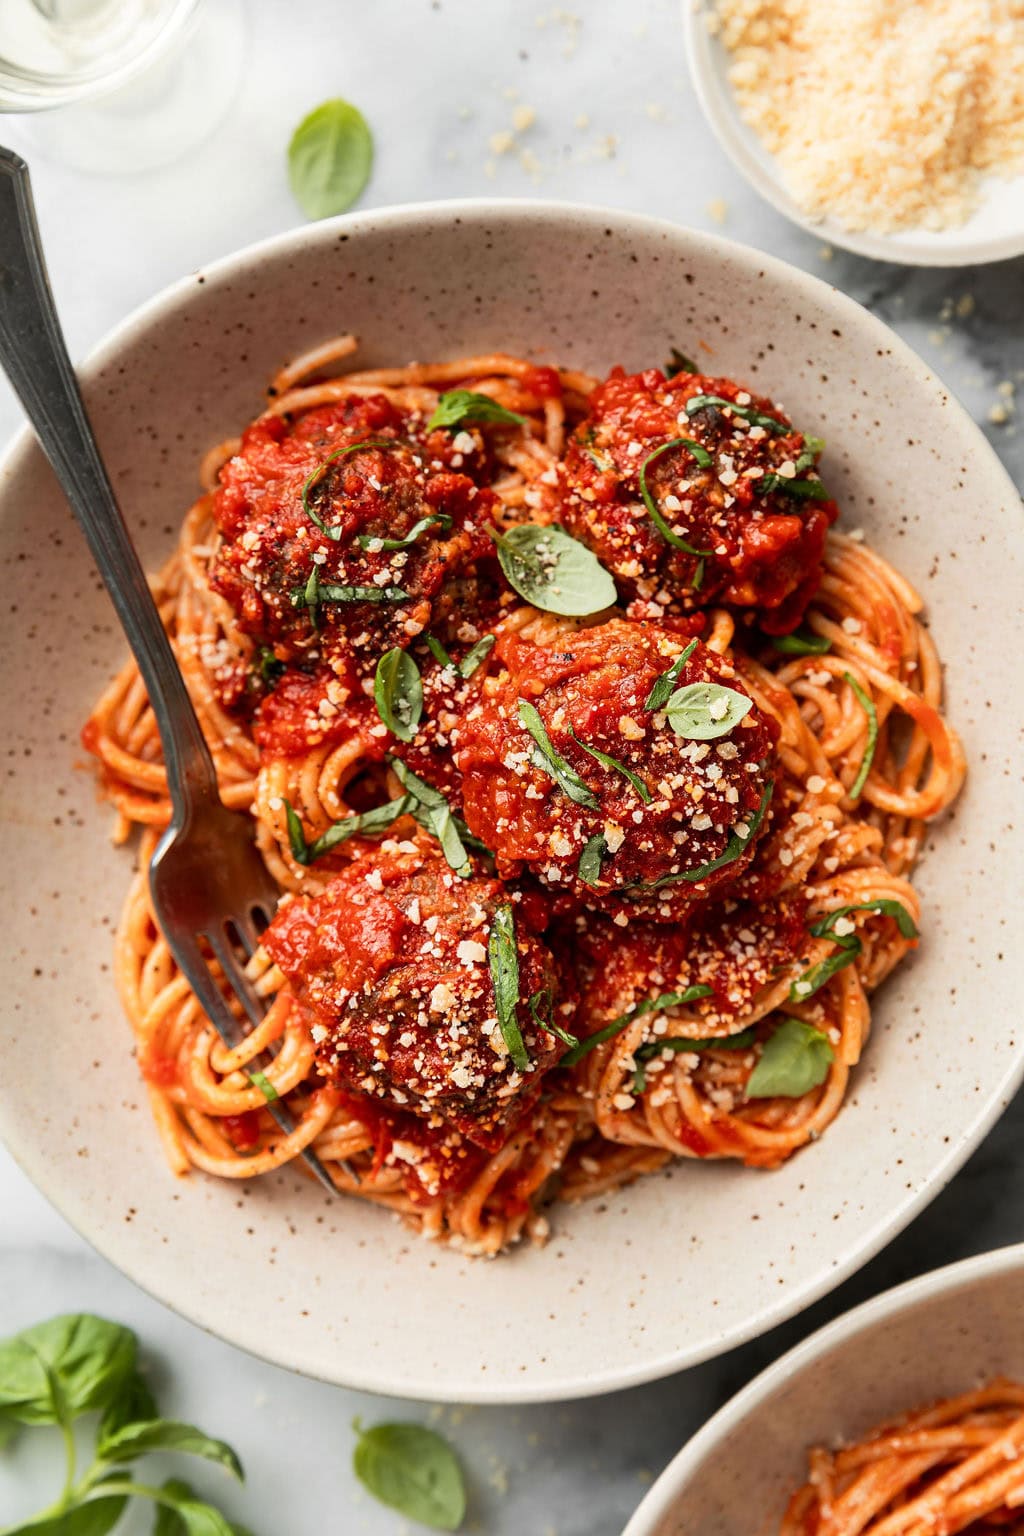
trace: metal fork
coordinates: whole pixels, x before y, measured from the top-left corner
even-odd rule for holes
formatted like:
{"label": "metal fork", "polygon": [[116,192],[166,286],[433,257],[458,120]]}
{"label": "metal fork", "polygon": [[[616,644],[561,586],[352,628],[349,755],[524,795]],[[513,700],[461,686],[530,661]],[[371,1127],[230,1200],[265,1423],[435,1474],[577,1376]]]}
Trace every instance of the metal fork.
{"label": "metal fork", "polygon": [[[226,1047],[233,1048],[245,1038],[245,1030],[226,1001],[203,951],[204,939],[253,1026],[261,1021],[266,1009],[246,976],[238,951],[251,956],[275,910],[279,894],[255,846],[248,818],[221,806],[213,763],[179,668],[98,451],[62,335],[46,271],[26,163],[10,150],[0,148],[0,361],[22,403],[85,536],[136,659],[161,734],[173,815],[150,863],[149,880],[155,914],[173,956]],[[336,1184],[316,1154],[308,1147],[302,1155],[324,1187],[337,1194]],[[294,1132],[295,1122],[283,1101],[273,1100],[266,1107],[284,1133]]]}

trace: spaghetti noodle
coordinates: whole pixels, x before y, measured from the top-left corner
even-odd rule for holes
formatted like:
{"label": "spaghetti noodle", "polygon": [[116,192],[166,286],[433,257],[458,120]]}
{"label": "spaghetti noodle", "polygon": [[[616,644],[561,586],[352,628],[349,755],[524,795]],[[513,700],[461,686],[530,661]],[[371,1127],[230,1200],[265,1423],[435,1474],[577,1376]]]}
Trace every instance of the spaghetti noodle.
{"label": "spaghetti noodle", "polygon": [[[225,805],[252,814],[256,839],[284,900],[249,970],[269,1012],[240,1048],[227,1051],[200,1010],[152,917],[144,871],[170,807],[156,726],[135,667],[128,664],[100,698],[82,734],[117,813],[116,840],[140,826],[139,863],[117,939],[117,981],[169,1166],[243,1180],[278,1167],[312,1144],[343,1190],[394,1209],[425,1232],[482,1254],[546,1232],[545,1202],[595,1195],[678,1157],[727,1157],[770,1168],[819,1135],[837,1113],[870,1031],[869,996],[915,941],[919,904],[909,880],[927,823],[953,801],[965,772],[960,744],[941,714],[941,668],[914,589],[863,542],[826,529],[837,513],[815,473],[820,446],[730,381],[614,373],[609,383],[501,355],[337,374],[357,345],[348,336],[297,359],[272,382],[267,409],[242,438],[217,445],[202,464],[204,493],[186,517],[179,546],[153,586],[213,756]],[[541,552],[531,579],[553,582],[557,524],[615,581],[624,609],[543,611],[521,600],[512,530],[526,529]],[[513,953],[549,978],[501,1012],[493,935],[508,910]],[[358,972],[356,919],[370,910],[397,935]],[[429,418],[463,394],[498,411],[435,428]],[[267,1095],[287,1095],[297,1128],[286,1137],[266,1112]],[[396,974],[415,938],[423,970]],[[249,1064],[269,1049],[271,1065],[250,1077]]]}

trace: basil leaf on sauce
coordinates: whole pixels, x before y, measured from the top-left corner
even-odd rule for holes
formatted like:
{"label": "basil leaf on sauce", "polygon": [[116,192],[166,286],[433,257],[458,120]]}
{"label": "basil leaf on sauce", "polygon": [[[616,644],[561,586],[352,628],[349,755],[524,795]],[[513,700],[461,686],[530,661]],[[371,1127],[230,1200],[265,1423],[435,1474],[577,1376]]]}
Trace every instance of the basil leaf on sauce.
{"label": "basil leaf on sauce", "polygon": [[693,1039],[681,1037],[660,1037],[637,1048],[633,1053],[636,1066],[631,1088],[634,1095],[642,1094],[646,1088],[646,1062],[662,1056],[665,1052],[690,1054],[713,1050],[739,1051],[749,1048],[756,1041],[756,1029],[751,1026],[732,1036]]}
{"label": "basil leaf on sauce", "polygon": [[490,856],[490,850],[470,833],[463,820],[453,813],[443,794],[418,776],[399,758],[391,756],[385,759],[406,792],[410,813],[421,827],[436,839],[449,866],[463,879],[471,873],[470,851]]}
{"label": "basil leaf on sauce", "polygon": [[358,109],[342,98],[331,98],[312,110],[298,125],[288,146],[288,170],[291,189],[299,205],[308,218],[316,220],[342,213],[356,201],[367,183],[373,162],[373,139],[365,119]]}
{"label": "basil leaf on sauce", "polygon": [[599,1045],[614,1037],[637,1019],[653,1012],[660,1012],[674,1007],[683,1006],[710,995],[713,991],[710,986],[700,984],[688,987],[685,991],[667,993],[641,1002],[612,1020],[598,1031],[582,1040],[561,1061],[561,1066],[573,1066],[584,1056]]}
{"label": "basil leaf on sauce", "polygon": [[830,651],[832,642],[828,637],[815,633],[805,626],[803,626],[786,635],[766,637],[775,651],[781,654],[799,656],[824,654]]}
{"label": "basil leaf on sauce", "polygon": [[492,919],[488,941],[488,957],[494,992],[499,1027],[513,1064],[520,1073],[529,1070],[529,1060],[517,1020],[517,1009],[519,1001],[519,965],[513,908],[510,903],[503,903],[496,910]]}
{"label": "basil leaf on sauce", "polygon": [[767,472],[754,482],[755,490],[763,494],[773,491],[789,495],[800,499],[829,500],[829,493],[821,481],[796,478],[788,478],[774,472]]}
{"label": "basil leaf on sauce", "polygon": [[351,815],[333,824],[312,843],[307,843],[301,821],[288,799],[284,801],[289,839],[292,855],[296,862],[304,867],[354,835],[367,835],[386,830],[401,816],[412,811],[415,802],[408,794],[365,812]]}
{"label": "basil leaf on sauce", "polygon": [[904,939],[911,940],[919,937],[917,928],[911,915],[901,903],[890,897],[875,901],[847,905],[833,910],[810,925],[809,931],[815,937],[831,939],[837,949],[800,975],[790,986],[789,997],[792,1002],[801,1002],[813,995],[834,975],[854,962],[862,951],[862,944],[858,935],[852,932],[840,934],[835,931],[839,920],[854,912],[864,912],[871,915],[885,915],[896,921],[899,932]]}
{"label": "basil leaf on sauce", "polygon": [[374,682],[374,697],[378,713],[383,722],[398,739],[407,742],[413,740],[422,715],[423,705],[423,691],[419,668],[410,653],[398,647],[394,647],[382,655],[377,664]]}
{"label": "basil leaf on sauce", "polygon": [[367,534],[358,535],[356,541],[362,549],[372,552],[405,550],[414,545],[425,532],[434,527],[444,533],[452,527],[453,520],[450,515],[436,512],[429,514],[418,520],[403,538],[385,538]]}
{"label": "basil leaf on sauce", "polygon": [[518,719],[535,742],[536,748],[530,757],[533,764],[549,775],[567,797],[575,803],[593,809],[599,809],[601,803],[567,761],[554,749],[540,715],[535,706],[521,698],[518,702]]}
{"label": "basil leaf on sauce", "polygon": [[273,688],[283,675],[286,669],[285,663],[279,661],[271,648],[264,646],[259,649],[256,670],[263,683],[268,687]]}
{"label": "basil leaf on sauce", "polygon": [[600,880],[602,861],[607,848],[606,839],[602,833],[596,833],[588,839],[580,856],[577,870],[579,879],[585,884],[591,887],[596,887]]}
{"label": "basil leaf on sauce", "polygon": [[652,687],[645,702],[645,709],[652,712],[662,710],[674,692],[678,679],[685,664],[697,647],[698,641],[693,638],[672,664],[669,669],[658,677]]}
{"label": "basil leaf on sauce", "polygon": [[442,394],[435,409],[426,426],[428,432],[441,428],[454,429],[466,422],[526,425],[526,418],[505,408],[490,396],[465,390],[456,390]]}
{"label": "basil leaf on sauce", "polygon": [[376,447],[391,448],[396,446],[394,441],[389,439],[363,439],[335,450],[316,466],[304,482],[301,493],[303,510],[313,523],[329,538],[335,541],[340,540],[343,530],[343,525],[330,526],[324,522],[310,500],[311,493],[321,481],[332,463],[363,449]]}
{"label": "basil leaf on sauce", "polygon": [[383,587],[358,585],[342,585],[320,582],[318,566],[314,565],[305,585],[293,588],[290,593],[290,599],[294,607],[308,607],[312,623],[316,626],[318,610],[326,602],[354,603],[359,602],[381,603],[388,602],[399,602],[409,599],[409,594],[402,588],[390,586]]}
{"label": "basil leaf on sauce", "polygon": [[416,1423],[384,1423],[365,1430],[357,1418],[354,1425],[358,1437],[353,1456],[353,1469],[359,1480],[378,1501],[396,1510],[407,1518],[434,1529],[449,1531],[459,1530],[465,1516],[466,1496],[462,1470],[453,1450],[439,1434]]}
{"label": "basil leaf on sauce", "polygon": [[848,793],[851,799],[857,800],[862,793],[873,763],[879,731],[876,709],[870,697],[850,672],[844,672],[843,676],[866,714],[868,723],[868,732],[866,749],[853,783]]}
{"label": "basil leaf on sauce", "polygon": [[736,690],[716,683],[703,681],[690,684],[675,691],[665,706],[668,722],[676,734],[685,739],[704,741],[717,739],[731,732],[750,711],[753,706],[752,699]]}
{"label": "basil leaf on sauce", "polygon": [[792,427],[777,419],[760,412],[752,406],[739,404],[719,396],[709,395],[697,395],[687,401],[685,408],[688,415],[693,415],[706,407],[711,406],[727,410],[754,425],[760,426],[778,435],[784,435],[793,431]]}
{"label": "basil leaf on sauce", "polygon": [[568,1047],[573,1048],[580,1042],[576,1036],[567,1031],[554,1020],[553,998],[549,989],[542,989],[530,997],[529,1004],[531,1014],[539,1027],[553,1035]]}
{"label": "basil leaf on sauce", "polygon": [[735,830],[731,832],[725,850],[715,859],[693,869],[676,874],[666,876],[648,884],[643,883],[630,887],[631,890],[653,890],[679,882],[696,883],[740,857],[756,834],[763,820],[774,789],[774,781],[768,780],[760,802],[754,816],[748,821],[746,835],[741,837]]}
{"label": "basil leaf on sauce", "polygon": [[496,643],[496,636],[491,633],[481,638],[471,649],[458,665],[457,669],[460,675],[464,680],[468,680],[484,661]]}
{"label": "basil leaf on sauce", "polygon": [[670,359],[662,366],[666,377],[670,379],[681,373],[696,374],[699,370],[696,363],[684,354],[677,347],[673,346],[670,349]]}
{"label": "basil leaf on sauce", "polygon": [[645,804],[650,804],[654,798],[643,779],[625,764],[613,756],[591,746],[578,737],[570,724],[569,732],[575,742],[598,763],[619,775],[628,782],[640,800]]}
{"label": "basil leaf on sauce", "polygon": [[449,653],[440,641],[429,633],[425,633],[422,637],[431,653],[442,667],[454,667],[454,663]]}
{"label": "basil leaf on sauce", "polygon": [[642,499],[649,516],[661,535],[670,545],[698,558],[690,586],[695,590],[699,589],[703,580],[704,560],[713,551],[699,549],[677,534],[665,519],[647,483],[647,473],[649,466],[663,454],[671,449],[682,446],[688,450],[701,468],[710,468],[713,464],[713,458],[702,446],[688,438],[677,438],[661,445],[645,458],[639,472],[638,483]]}
{"label": "basil leaf on sauce", "polygon": [[745,1098],[799,1097],[823,1083],[827,1078],[835,1053],[826,1035],[798,1018],[786,1016],[762,1048],[762,1053],[746,1085]]}
{"label": "basil leaf on sauce", "polygon": [[271,1103],[279,1099],[279,1093],[263,1071],[248,1072],[248,1077],[251,1084],[259,1089],[267,1103]]}
{"label": "basil leaf on sauce", "polygon": [[511,587],[527,602],[540,609],[566,616],[588,616],[600,612],[617,601],[614,579],[589,548],[555,525],[545,526],[525,524],[512,527],[497,539],[497,554],[504,574]]}

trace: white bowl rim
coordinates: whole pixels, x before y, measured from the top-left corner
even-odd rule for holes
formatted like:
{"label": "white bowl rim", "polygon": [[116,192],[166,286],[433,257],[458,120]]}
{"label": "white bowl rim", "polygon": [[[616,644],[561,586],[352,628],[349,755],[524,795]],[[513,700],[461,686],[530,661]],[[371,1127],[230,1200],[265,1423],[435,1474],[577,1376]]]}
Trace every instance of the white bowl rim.
{"label": "white bowl rim", "polygon": [[910,266],[949,267],[994,263],[1024,254],[1024,221],[1018,231],[995,237],[966,237],[940,244],[915,239],[912,232],[904,238],[868,231],[850,231],[831,218],[816,221],[805,214],[784,189],[775,171],[766,175],[764,166],[757,160],[743,134],[739,131],[728,110],[709,88],[709,74],[697,50],[698,30],[707,12],[700,0],[681,0],[686,51],[691,81],[707,123],[722,149],[753,190],[787,219],[827,245],[839,246],[864,257]]}
{"label": "white bowl rim", "polygon": [[[952,392],[902,338],[863,306],[830,283],[786,261],[739,242],[666,219],[602,205],[543,199],[469,198],[399,204],[347,213],[258,240],[192,271],[135,308],[75,368],[86,389],[123,347],[194,295],[198,278],[215,281],[235,277],[249,265],[307,240],[332,245],[340,233],[370,233],[447,220],[581,221],[672,238],[682,235],[740,260],[756,262],[761,271],[793,286],[827,294],[827,302],[859,326],[868,328],[915,381],[946,404],[974,444],[979,467],[991,481],[993,499],[1017,502],[1018,492],[991,445]],[[584,1378],[565,1376],[535,1387],[526,1382],[481,1383],[472,1375],[439,1389],[426,1380],[401,1381],[372,1369],[339,1375],[295,1363],[286,1350],[268,1347],[265,1330],[239,1323],[233,1328],[198,1313],[186,1298],[175,1298],[156,1274],[109,1259],[145,1292],[200,1327],[273,1364],[353,1389],[406,1398],[479,1404],[537,1403],[595,1396],[659,1380],[729,1351],[796,1315],[834,1289],[887,1246],[940,1193],[994,1127],[1024,1079],[1024,1049],[992,1092],[985,1110],[933,1168],[930,1177],[890,1211],[870,1235],[802,1285],[796,1285],[725,1332],[637,1363],[611,1365]],[[42,1194],[105,1259],[105,1243],[65,1214],[59,1178],[32,1171],[31,1147],[16,1146],[5,1125],[4,1100],[0,1094],[0,1138]],[[0,485],[36,443],[32,428],[26,423],[0,455]]]}
{"label": "white bowl rim", "polygon": [[648,1492],[623,1531],[622,1536],[652,1536],[660,1519],[669,1514],[683,1484],[731,1430],[773,1393],[835,1347],[849,1341],[881,1321],[912,1310],[934,1297],[948,1294],[975,1281],[1024,1270],[1024,1241],[995,1249],[932,1270],[874,1296],[827,1323],[766,1367],[717,1411],[681,1448]]}

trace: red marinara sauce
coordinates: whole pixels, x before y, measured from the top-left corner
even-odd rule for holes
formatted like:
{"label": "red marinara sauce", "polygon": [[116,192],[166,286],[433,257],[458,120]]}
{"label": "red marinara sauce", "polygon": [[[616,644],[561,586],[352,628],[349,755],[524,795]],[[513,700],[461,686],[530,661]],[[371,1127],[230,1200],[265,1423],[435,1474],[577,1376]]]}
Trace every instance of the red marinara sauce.
{"label": "red marinara sauce", "polygon": [[[588,544],[615,577],[631,616],[657,619],[719,603],[753,611],[766,633],[786,633],[798,624],[821,579],[825,534],[839,512],[815,473],[821,444],[805,438],[769,399],[755,396],[731,380],[683,372],[670,380],[657,368],[632,376],[617,368],[591,395],[589,414],[570,439],[552,503],[555,514],[571,534]],[[670,532],[691,548],[674,546],[657,527],[642,498],[640,475],[644,464],[646,486]]]}
{"label": "red marinara sauce", "polygon": [[[282,906],[262,941],[284,973],[312,1027],[320,1072],[328,1081],[397,1109],[450,1122],[471,1141],[489,1150],[499,1146],[544,1072],[565,1049],[536,1019],[528,1000],[542,993],[547,1007],[572,1009],[572,989],[559,979],[549,948],[527,925],[527,916],[496,880],[478,875],[460,879],[431,843],[383,843],[373,854],[353,861],[316,897],[298,897]],[[506,902],[513,907],[519,980],[515,1018],[530,1061],[525,1071],[516,1070],[499,1024],[487,944],[497,908]]]}
{"label": "red marinara sauce", "polygon": [[[751,860],[767,802],[778,727],[754,706],[729,732],[710,742],[685,739],[674,730],[663,711],[646,707],[654,682],[671,669],[685,648],[680,638],[655,626],[618,619],[578,632],[553,647],[539,647],[509,634],[497,646],[508,671],[453,732],[467,824],[495,853],[499,875],[513,879],[526,871],[552,892],[569,892],[584,904],[611,910],[651,911],[663,919],[672,918],[731,883]],[[675,677],[674,688],[711,681],[747,698],[742,681],[730,663],[696,641]],[[547,760],[523,720],[522,705],[536,709],[549,744]],[[551,753],[570,770],[572,795],[550,770]],[[596,838],[601,841],[600,857],[579,863]],[[616,761],[617,768],[594,758],[594,750]],[[721,859],[726,860],[702,877],[696,872]]]}

